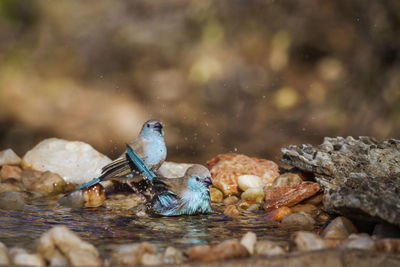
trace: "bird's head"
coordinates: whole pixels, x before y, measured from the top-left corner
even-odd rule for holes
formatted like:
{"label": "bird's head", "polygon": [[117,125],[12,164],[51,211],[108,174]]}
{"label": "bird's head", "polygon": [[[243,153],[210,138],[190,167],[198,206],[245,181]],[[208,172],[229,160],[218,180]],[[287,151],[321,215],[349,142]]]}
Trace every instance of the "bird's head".
{"label": "bird's head", "polygon": [[209,176],[204,177],[197,175],[192,175],[188,180],[188,187],[191,192],[206,192],[209,190],[209,186],[212,184],[211,179]]}
{"label": "bird's head", "polygon": [[150,120],[146,122],[145,122],[143,126],[141,131],[141,135],[145,136],[150,136],[155,134],[160,136],[164,136],[163,125],[160,121],[154,120]]}

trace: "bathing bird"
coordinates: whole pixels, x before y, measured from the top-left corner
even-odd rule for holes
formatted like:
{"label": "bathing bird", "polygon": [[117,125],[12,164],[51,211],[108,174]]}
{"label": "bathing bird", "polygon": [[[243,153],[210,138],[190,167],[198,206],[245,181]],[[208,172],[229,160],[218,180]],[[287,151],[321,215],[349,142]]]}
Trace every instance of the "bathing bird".
{"label": "bathing bird", "polygon": [[[183,177],[177,178],[169,178],[157,177],[135,151],[128,145],[126,154],[129,159],[145,177],[144,181],[148,183],[144,188],[150,191],[150,195],[147,195],[148,199],[148,210],[155,215],[169,216],[190,215],[211,213],[210,196],[209,187],[212,183],[210,174],[207,168],[201,165],[194,165],[188,169]],[[142,190],[140,185],[137,184],[139,190]]]}
{"label": "bathing bird", "polygon": [[[157,170],[165,160],[167,155],[167,151],[164,139],[164,134],[162,122],[155,120],[150,120],[145,122],[138,136],[134,141],[127,145],[128,149],[134,150],[146,166],[148,171]],[[135,187],[131,187],[131,182],[138,178],[141,170],[127,158],[127,153],[123,153],[120,157],[110,163],[102,168],[102,174],[98,177],[80,186],[71,192],[72,193],[92,186],[102,181],[113,179],[125,182],[136,192],[138,193]],[[147,173],[150,182],[152,182],[152,177]]]}

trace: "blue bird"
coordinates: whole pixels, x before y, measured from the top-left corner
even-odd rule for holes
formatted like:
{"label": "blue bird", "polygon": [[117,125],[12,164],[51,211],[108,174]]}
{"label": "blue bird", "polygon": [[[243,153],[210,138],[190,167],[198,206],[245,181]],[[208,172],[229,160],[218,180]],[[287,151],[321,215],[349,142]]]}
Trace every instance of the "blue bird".
{"label": "blue bird", "polygon": [[[163,126],[161,122],[154,120],[150,120],[145,122],[138,137],[127,146],[138,154],[143,162],[149,170],[157,170],[165,160],[167,155],[167,151],[164,139],[164,135]],[[92,186],[102,181],[113,179],[125,182],[136,192],[137,192],[136,188],[131,186],[130,182],[137,178],[141,171],[136,165],[132,164],[132,161],[127,158],[127,154],[123,153],[120,157],[104,167],[103,167],[101,176],[90,181],[80,186],[71,192],[72,193]],[[152,180],[151,176],[148,177],[150,183]]]}
{"label": "blue bird", "polygon": [[202,214],[211,213],[210,197],[209,186],[212,184],[210,176],[203,175],[210,172],[200,165],[195,165],[187,170],[184,177],[178,178],[170,178],[156,177],[145,163],[136,152],[127,145],[127,155],[149,182],[145,189],[150,189],[151,195],[148,201],[148,207],[150,212],[157,215],[172,216]]}

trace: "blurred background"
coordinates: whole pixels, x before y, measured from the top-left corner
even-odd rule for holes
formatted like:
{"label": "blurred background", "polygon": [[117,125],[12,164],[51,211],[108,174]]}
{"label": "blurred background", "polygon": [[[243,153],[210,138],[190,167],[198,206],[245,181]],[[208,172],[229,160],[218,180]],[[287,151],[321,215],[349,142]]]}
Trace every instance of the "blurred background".
{"label": "blurred background", "polygon": [[370,135],[378,139],[400,138],[400,1],[337,0],[333,1],[311,0],[306,1],[242,0],[210,1],[206,0],[102,1],[50,1],[0,0],[0,149],[11,147],[21,156],[43,138],[54,137],[87,142],[100,151],[113,158],[122,152],[125,144],[136,137],[143,123],[152,117],[164,121],[169,161],[203,162],[219,153],[234,152],[275,160],[280,158],[279,149],[290,144],[310,143],[320,144],[324,136]]}

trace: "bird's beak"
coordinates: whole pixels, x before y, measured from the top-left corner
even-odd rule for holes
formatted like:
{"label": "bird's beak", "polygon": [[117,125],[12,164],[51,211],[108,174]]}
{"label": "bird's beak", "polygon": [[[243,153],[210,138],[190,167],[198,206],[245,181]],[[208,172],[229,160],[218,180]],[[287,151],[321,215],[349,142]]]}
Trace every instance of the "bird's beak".
{"label": "bird's beak", "polygon": [[157,131],[161,134],[163,134],[163,127],[161,123],[158,122],[154,124],[154,129]]}
{"label": "bird's beak", "polygon": [[203,182],[208,186],[212,185],[212,181],[210,177],[205,177],[205,178]]}

